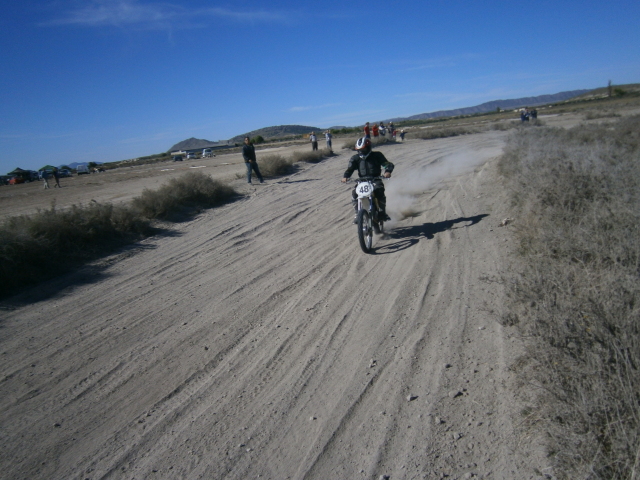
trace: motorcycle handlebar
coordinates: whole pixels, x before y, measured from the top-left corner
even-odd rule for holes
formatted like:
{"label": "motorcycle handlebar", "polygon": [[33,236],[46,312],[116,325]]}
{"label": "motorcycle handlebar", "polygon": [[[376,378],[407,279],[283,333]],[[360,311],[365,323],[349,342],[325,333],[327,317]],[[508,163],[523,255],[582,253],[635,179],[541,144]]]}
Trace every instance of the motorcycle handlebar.
{"label": "motorcycle handlebar", "polygon": [[[390,176],[389,178],[382,176],[367,176],[365,177],[360,177],[353,179],[356,183],[358,183],[366,181],[370,181],[379,179],[384,180],[389,180]],[[345,183],[349,183],[352,179],[353,178],[347,178]]]}

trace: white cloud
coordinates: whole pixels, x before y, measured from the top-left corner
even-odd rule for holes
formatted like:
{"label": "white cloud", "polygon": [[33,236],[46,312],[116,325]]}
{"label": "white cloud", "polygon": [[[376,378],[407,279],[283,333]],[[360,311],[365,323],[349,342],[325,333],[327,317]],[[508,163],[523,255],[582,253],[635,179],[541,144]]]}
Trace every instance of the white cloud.
{"label": "white cloud", "polygon": [[289,112],[301,112],[305,111],[321,109],[325,108],[336,107],[342,105],[339,103],[328,103],[330,104],[326,104],[314,106],[298,106],[292,107],[287,110]]}
{"label": "white cloud", "polygon": [[285,22],[289,19],[286,14],[262,10],[244,11],[238,11],[222,8],[211,8],[190,10],[180,6],[168,3],[143,3],[137,0],[92,0],[87,4],[65,12],[59,17],[42,24],[45,25],[74,25],[90,27],[111,26],[116,27],[135,26],[149,28],[163,28],[178,20],[202,20],[208,18],[223,18],[246,22]]}

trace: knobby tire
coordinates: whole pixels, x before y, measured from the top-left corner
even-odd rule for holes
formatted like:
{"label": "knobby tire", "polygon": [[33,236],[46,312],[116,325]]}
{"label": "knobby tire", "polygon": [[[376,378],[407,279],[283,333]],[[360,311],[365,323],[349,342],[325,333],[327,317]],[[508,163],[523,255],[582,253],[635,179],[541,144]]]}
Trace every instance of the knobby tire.
{"label": "knobby tire", "polygon": [[372,245],[373,234],[370,216],[366,210],[360,210],[358,213],[357,223],[358,229],[358,235],[360,246],[364,253],[371,253]]}

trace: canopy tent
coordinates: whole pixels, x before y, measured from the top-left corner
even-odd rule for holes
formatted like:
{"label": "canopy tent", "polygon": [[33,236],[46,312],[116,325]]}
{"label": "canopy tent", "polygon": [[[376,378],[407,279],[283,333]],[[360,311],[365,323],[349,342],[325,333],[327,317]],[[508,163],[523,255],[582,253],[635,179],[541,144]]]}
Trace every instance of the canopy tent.
{"label": "canopy tent", "polygon": [[45,166],[40,168],[38,171],[49,170],[53,170],[58,168],[50,165],[45,165]]}
{"label": "canopy tent", "polygon": [[7,173],[7,175],[19,175],[29,172],[26,170],[22,169],[18,167],[19,168],[15,168],[13,171]]}

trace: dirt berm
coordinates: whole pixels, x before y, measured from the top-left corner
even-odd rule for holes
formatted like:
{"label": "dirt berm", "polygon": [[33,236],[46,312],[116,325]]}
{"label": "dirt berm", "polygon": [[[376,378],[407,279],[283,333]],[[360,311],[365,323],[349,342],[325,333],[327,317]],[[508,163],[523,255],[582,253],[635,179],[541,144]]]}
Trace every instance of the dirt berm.
{"label": "dirt berm", "polygon": [[[506,197],[494,168],[507,134],[492,132],[440,140],[414,141],[379,148],[397,167],[387,186],[388,210],[394,220],[386,225],[386,235],[376,238],[372,256],[360,251],[350,201],[350,185],[340,183],[350,152],[343,152],[288,177],[249,187],[236,180],[249,194],[239,201],[208,211],[134,247],[5,302],[1,312],[0,459],[3,479],[359,479],[476,478],[509,479],[543,478],[545,467],[539,450],[523,444],[516,432],[519,414],[510,367],[523,348],[513,332],[499,324],[505,292],[499,281],[513,246],[508,227],[499,227],[506,214]],[[86,201],[99,194],[90,189]]]}

